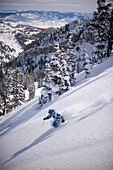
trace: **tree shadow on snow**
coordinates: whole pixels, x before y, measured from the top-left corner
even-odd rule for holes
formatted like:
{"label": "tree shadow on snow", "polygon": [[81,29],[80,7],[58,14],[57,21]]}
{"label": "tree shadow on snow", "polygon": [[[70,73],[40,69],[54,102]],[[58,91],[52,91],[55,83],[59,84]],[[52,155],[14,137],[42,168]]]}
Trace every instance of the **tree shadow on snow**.
{"label": "tree shadow on snow", "polygon": [[[29,105],[23,105],[22,108],[21,108],[14,112],[17,112],[10,117],[1,123],[0,124],[0,137],[8,133],[13,129],[29,120],[30,119],[38,113],[38,109],[40,111],[39,105],[38,104],[37,99],[34,100],[29,102]],[[37,111],[36,109],[37,107]]]}
{"label": "tree shadow on snow", "polygon": [[56,130],[52,128],[50,129],[41,135],[41,136],[36,139],[29,145],[20,150],[13,155],[12,156],[11,158],[3,163],[2,166],[10,161],[19,155],[30,149],[36,145],[44,141],[53,136],[53,132]]}

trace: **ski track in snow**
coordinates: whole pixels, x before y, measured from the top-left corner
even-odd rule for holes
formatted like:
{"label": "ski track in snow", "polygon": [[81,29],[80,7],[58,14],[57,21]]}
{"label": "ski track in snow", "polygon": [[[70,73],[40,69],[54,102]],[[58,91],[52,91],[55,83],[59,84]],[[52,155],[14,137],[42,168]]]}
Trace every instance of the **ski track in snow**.
{"label": "ski track in snow", "polygon": [[[46,104],[42,109],[39,108],[38,101],[38,97],[26,103],[18,108],[14,111],[0,118],[0,147],[0,166],[0,170],[68,170],[113,170],[113,102],[113,56],[112,56],[98,66],[96,66],[92,69],[92,73],[89,75],[88,79],[81,81],[81,77],[83,77],[85,73],[81,73],[76,86],[71,88],[70,90],[50,103]],[[43,117],[47,115],[48,108],[55,108],[58,112],[63,114],[66,119],[81,114],[81,116],[72,119],[67,121],[59,126],[59,128],[55,129],[51,127],[52,119],[45,121],[43,128],[42,125],[42,121]]]}

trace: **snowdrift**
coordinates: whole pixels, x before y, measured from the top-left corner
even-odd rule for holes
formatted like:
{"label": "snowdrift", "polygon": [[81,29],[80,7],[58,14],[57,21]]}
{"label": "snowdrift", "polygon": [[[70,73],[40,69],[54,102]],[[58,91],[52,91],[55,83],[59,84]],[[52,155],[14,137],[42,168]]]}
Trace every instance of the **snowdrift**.
{"label": "snowdrift", "polygon": [[[25,103],[25,104],[14,111],[0,118],[0,170],[68,170],[107,170],[113,170],[113,102],[113,54],[111,57],[106,59],[102,64],[93,68],[91,73],[86,80],[82,79],[84,76],[84,72],[78,76],[78,81],[75,87],[73,87],[66,93],[59,97],[51,103],[47,103],[41,110],[38,104],[38,99],[37,97],[30,101]],[[47,113],[50,108],[54,108],[57,112],[61,113],[67,119],[80,114],[82,115],[67,121],[58,128],[54,129],[51,125],[52,119],[46,121],[42,128],[42,121],[43,117],[47,115]]]}

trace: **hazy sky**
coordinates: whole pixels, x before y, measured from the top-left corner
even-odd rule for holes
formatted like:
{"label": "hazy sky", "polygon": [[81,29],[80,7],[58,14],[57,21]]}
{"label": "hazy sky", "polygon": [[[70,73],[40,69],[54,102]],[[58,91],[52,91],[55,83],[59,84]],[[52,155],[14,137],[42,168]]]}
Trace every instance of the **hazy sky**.
{"label": "hazy sky", "polygon": [[72,11],[79,12],[77,11],[84,12],[92,12],[96,10],[96,0],[0,0],[0,10],[24,10],[28,9],[35,10],[49,10],[66,11],[70,11],[74,12]]}

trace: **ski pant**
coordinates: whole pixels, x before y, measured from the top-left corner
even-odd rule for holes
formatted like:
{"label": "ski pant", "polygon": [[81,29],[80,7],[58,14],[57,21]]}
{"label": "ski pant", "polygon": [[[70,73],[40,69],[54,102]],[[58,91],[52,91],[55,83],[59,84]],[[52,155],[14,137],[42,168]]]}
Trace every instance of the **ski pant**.
{"label": "ski pant", "polygon": [[59,120],[54,120],[53,125],[53,127],[57,128],[61,122],[60,118]]}

